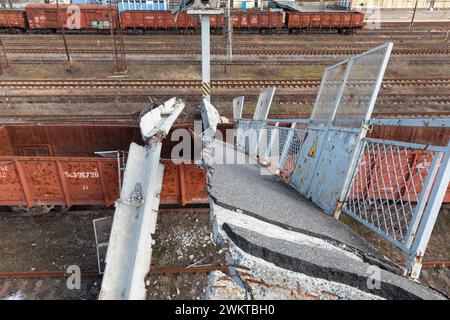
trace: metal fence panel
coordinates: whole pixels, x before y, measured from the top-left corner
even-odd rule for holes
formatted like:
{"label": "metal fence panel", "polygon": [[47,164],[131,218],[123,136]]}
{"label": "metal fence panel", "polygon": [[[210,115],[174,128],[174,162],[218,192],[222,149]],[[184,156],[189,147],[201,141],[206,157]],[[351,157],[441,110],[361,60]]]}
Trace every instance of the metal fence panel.
{"label": "metal fence panel", "polygon": [[325,127],[327,126],[335,107],[335,102],[337,98],[339,89],[342,83],[345,72],[347,66],[347,62],[344,62],[325,69],[317,96],[310,119],[310,126]]}
{"label": "metal fence panel", "polygon": [[440,163],[442,159],[443,153],[440,149],[407,143],[374,139],[367,139],[360,157],[359,165],[354,173],[344,206],[344,212],[355,218],[375,232],[403,250],[409,252],[419,223]]}
{"label": "metal fence panel", "polygon": [[[338,212],[348,185],[350,181],[350,177],[357,160],[357,156],[361,146],[361,139],[365,137],[367,130],[367,122],[370,118],[392,48],[392,43],[387,43],[362,54],[352,57],[345,62],[327,69],[323,78],[311,119],[311,125],[302,151],[297,163],[298,168],[294,171],[293,183],[300,192],[309,198],[326,212],[330,214]],[[352,124],[351,129],[347,128],[349,120]],[[350,119],[344,119],[349,116],[354,117]]]}
{"label": "metal fence panel", "polygon": [[307,134],[307,130],[305,128],[299,129],[301,128],[292,129],[292,136],[289,142],[287,147],[287,151],[281,162],[280,167],[280,172],[285,178],[289,179],[295,168],[300,151],[303,144],[305,140]]}
{"label": "metal fence panel", "polygon": [[360,128],[364,121],[369,120],[375,101],[382,78],[379,73],[383,73],[387,62],[386,55],[388,57],[392,46],[388,45],[383,45],[359,56],[351,58],[347,67],[347,74],[341,95],[338,100],[332,126],[348,127]]}

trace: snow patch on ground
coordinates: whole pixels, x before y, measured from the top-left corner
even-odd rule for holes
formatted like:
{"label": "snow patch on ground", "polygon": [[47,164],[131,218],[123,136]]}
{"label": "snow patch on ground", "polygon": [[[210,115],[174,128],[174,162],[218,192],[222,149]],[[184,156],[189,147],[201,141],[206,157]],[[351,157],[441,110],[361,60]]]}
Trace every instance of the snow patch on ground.
{"label": "snow patch on ground", "polygon": [[16,292],[11,294],[3,299],[4,300],[26,300],[26,298],[24,294],[20,291],[18,291]]}

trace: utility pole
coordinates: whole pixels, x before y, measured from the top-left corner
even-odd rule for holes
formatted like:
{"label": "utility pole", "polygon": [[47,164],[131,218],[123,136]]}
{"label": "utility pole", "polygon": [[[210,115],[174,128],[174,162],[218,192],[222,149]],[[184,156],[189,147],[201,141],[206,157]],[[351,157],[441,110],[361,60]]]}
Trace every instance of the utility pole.
{"label": "utility pole", "polygon": [[68,61],[69,67],[68,71],[71,72],[72,72],[72,64],[70,56],[66,39],[65,35],[64,26],[61,22],[60,16],[59,5],[59,0],[56,0],[56,13],[58,25],[60,26],[63,40],[64,45],[67,59]]}
{"label": "utility pole", "polygon": [[116,0],[110,0],[109,6],[110,29],[112,40],[113,49],[114,67],[114,73],[119,74],[123,74],[127,73],[127,65],[124,46],[120,23],[118,13],[118,6]]}
{"label": "utility pole", "polygon": [[417,8],[418,4],[418,0],[416,0],[415,3],[414,9],[411,21],[409,26],[409,30],[411,30],[414,24],[414,21]]}
{"label": "utility pole", "polygon": [[222,9],[219,9],[219,5],[218,1],[209,1],[206,7],[200,0],[195,0],[192,8],[187,10],[187,14],[192,14],[200,16],[201,26],[201,42],[202,64],[202,83],[201,81],[202,99],[210,102],[211,87],[210,78],[210,15],[217,15],[224,13]]}
{"label": "utility pole", "polygon": [[227,0],[227,8],[225,18],[225,25],[224,23],[225,31],[226,42],[227,52],[227,56],[225,64],[224,72],[227,73],[227,64],[231,63],[233,54],[232,53],[232,44],[233,26],[231,16],[231,0]]}

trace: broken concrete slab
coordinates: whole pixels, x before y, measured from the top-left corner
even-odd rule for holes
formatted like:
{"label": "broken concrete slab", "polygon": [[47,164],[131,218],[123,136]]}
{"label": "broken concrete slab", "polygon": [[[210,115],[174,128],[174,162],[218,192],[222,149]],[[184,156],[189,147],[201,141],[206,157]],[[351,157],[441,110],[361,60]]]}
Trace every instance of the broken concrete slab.
{"label": "broken concrete slab", "polygon": [[[340,247],[321,239],[298,232],[288,230],[248,215],[224,208],[211,201],[211,217],[216,242],[227,247],[232,257],[228,264],[249,268],[244,274],[240,273],[240,282],[246,283],[245,288],[254,299],[278,298],[301,299],[444,299],[444,296],[429,288],[407,278],[382,269],[375,265],[368,263],[356,253],[349,252],[346,247]],[[226,280],[213,281],[211,292],[213,299],[222,295],[231,296],[234,291],[231,285],[227,285],[226,291],[214,288]],[[240,292],[243,286],[235,283],[234,288]]]}
{"label": "broken concrete slab", "polygon": [[379,286],[369,286],[371,273],[370,264],[353,260],[335,251],[315,248],[274,238],[268,237],[262,234],[230,224],[224,224],[223,228],[233,242],[245,251],[285,269],[301,273],[312,277],[345,284],[362,291],[387,299],[411,299],[445,299],[442,295],[424,285],[413,281],[405,277],[380,269]]}
{"label": "broken concrete slab", "polygon": [[325,214],[297,192],[281,181],[278,176],[271,174],[262,175],[260,165],[213,165],[208,175],[209,194],[215,203],[232,210],[239,210],[247,214],[282,227],[288,230],[292,230],[324,239],[331,242],[344,244],[361,252],[369,259],[385,260],[373,247],[347,226],[332,217]]}

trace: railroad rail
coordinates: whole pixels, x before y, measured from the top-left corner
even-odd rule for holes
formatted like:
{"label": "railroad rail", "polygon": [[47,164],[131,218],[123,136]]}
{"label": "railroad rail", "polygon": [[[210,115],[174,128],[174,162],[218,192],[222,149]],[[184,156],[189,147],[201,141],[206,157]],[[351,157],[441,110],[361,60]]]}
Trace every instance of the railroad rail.
{"label": "railroad rail", "polygon": [[[62,114],[60,115],[0,115],[0,124],[29,124],[33,123],[48,124],[103,124],[113,124],[136,125],[137,127],[138,114],[123,115],[66,115]],[[435,118],[450,117],[450,111],[430,112],[432,111],[423,111],[419,112],[373,112],[373,118]],[[310,114],[306,113],[285,114],[281,113],[271,113],[270,117],[275,119],[298,118],[309,118]],[[253,114],[244,113],[242,118],[252,118]],[[232,118],[232,114],[223,113],[224,117]],[[192,124],[181,124],[178,126],[188,126]]]}
{"label": "railroad rail", "polygon": [[[273,55],[290,56],[306,55],[311,56],[336,55],[355,55],[363,53],[367,49],[287,49],[289,50],[281,49],[277,50],[271,49],[252,49],[242,50],[238,49],[233,51],[233,55],[250,55],[269,56]],[[161,49],[137,49],[133,50],[129,49],[124,50],[127,55],[181,55],[185,56],[202,54],[198,48],[194,49]],[[393,49],[392,55],[450,55],[450,49],[411,49],[405,48],[403,49]],[[5,48],[7,54],[65,54],[65,49],[25,48],[17,49]],[[99,49],[69,49],[70,54],[90,55],[111,54],[111,49],[97,48]],[[211,50],[211,55],[226,55],[226,50]]]}
{"label": "railroad rail", "polygon": [[[221,271],[227,274],[229,266],[227,265],[220,265],[214,266],[215,265],[210,265],[206,266],[178,267],[151,267],[148,275],[161,274],[194,273],[205,273],[213,271]],[[34,278],[62,278],[70,276],[65,270],[46,270],[44,271],[30,271],[8,272],[0,272],[0,279]],[[81,275],[85,277],[96,277],[101,275],[97,269],[86,269],[81,271]],[[239,266],[235,267],[242,268],[248,269],[247,268]]]}
{"label": "railroad rail", "polygon": [[[253,66],[257,63],[262,63],[265,65],[286,66],[291,65],[300,66],[302,65],[329,66],[337,62],[337,58],[328,59],[318,58],[321,60],[273,60],[271,61],[266,59],[262,60],[255,59],[247,60],[233,60],[232,62],[228,62],[221,60],[212,60],[210,65],[217,65],[221,66],[225,65],[242,66]],[[16,56],[9,59],[9,65],[16,64],[23,65],[28,64],[32,65],[41,64],[55,64],[59,65],[67,61],[62,57],[57,59],[46,57],[35,57],[32,59]],[[406,57],[407,61],[409,65],[427,65],[448,64],[449,60],[448,57],[430,57],[430,59],[425,59],[417,60],[413,58]],[[188,60],[186,59],[175,60],[165,61],[165,65],[200,65],[201,61],[197,59]],[[161,61],[157,60],[152,60],[140,59],[127,61],[128,66],[136,64],[143,65],[161,65]],[[85,57],[86,58],[74,60],[86,64],[98,64],[102,62],[108,62],[113,60],[104,59],[100,61],[98,59]]]}
{"label": "railroad rail", "polygon": [[[228,274],[229,265],[206,265],[208,266],[176,267],[151,267],[148,276],[159,274],[174,274],[197,273],[206,273],[214,271],[221,271]],[[24,271],[0,272],[0,279],[38,278],[64,278],[72,275],[63,270],[47,270],[43,271]],[[427,269],[434,268],[446,268],[450,267],[450,261],[446,261],[438,260],[434,261],[430,260],[431,261],[423,261],[422,267]],[[81,271],[81,275],[84,277],[97,277],[102,276],[97,269],[86,269]],[[230,266],[232,267],[249,271],[250,269],[244,266]]]}
{"label": "railroad rail", "polygon": [[[45,89],[68,88],[121,88],[136,89],[147,88],[185,89],[199,88],[201,80],[151,80],[107,79],[76,79],[72,80],[66,79],[32,79],[30,80],[0,80],[0,87],[20,89],[40,88]],[[224,89],[255,88],[263,88],[273,86],[279,88],[314,88],[320,86],[320,79],[298,79],[294,80],[282,79],[255,80],[251,79],[243,80],[236,80],[221,79],[211,81],[212,87]],[[450,78],[387,78],[383,80],[383,87],[397,86],[404,87],[427,87],[450,86]],[[371,82],[366,80],[352,80],[350,83],[354,86],[362,86],[371,85]]]}

